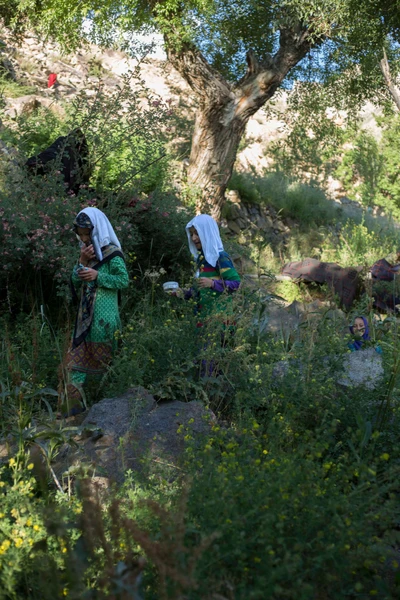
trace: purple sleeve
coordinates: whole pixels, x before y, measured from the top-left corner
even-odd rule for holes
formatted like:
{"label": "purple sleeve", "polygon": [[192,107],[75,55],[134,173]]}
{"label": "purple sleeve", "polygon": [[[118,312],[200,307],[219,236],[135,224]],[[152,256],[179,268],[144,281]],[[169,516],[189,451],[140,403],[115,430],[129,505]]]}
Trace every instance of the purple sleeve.
{"label": "purple sleeve", "polygon": [[220,293],[224,292],[225,288],[229,293],[231,293],[235,291],[239,288],[241,282],[239,281],[221,280],[215,280],[217,279],[213,280],[213,289],[218,292]]}

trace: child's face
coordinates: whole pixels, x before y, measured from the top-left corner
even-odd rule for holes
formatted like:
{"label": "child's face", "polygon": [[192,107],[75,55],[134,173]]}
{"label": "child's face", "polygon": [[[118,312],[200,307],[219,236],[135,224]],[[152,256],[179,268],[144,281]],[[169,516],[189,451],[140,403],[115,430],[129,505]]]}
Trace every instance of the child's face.
{"label": "child's face", "polygon": [[362,337],[362,336],[365,332],[365,326],[364,321],[360,318],[357,317],[354,322],[353,327],[354,334],[358,337]]}
{"label": "child's face", "polygon": [[77,234],[82,242],[87,245],[91,244],[91,230],[88,228],[82,228],[78,227],[77,230]]}
{"label": "child's face", "polygon": [[191,238],[197,250],[201,250],[202,248],[201,242],[197,230],[193,227],[191,227],[189,231],[190,231]]}

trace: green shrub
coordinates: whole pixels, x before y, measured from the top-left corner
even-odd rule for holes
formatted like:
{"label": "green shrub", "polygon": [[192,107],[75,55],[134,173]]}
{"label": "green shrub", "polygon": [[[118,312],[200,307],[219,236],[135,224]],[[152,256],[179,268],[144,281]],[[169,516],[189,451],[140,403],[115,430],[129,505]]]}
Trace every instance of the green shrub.
{"label": "green shrub", "polygon": [[[58,380],[58,368],[62,360],[65,342],[62,337],[62,333],[57,327],[53,328],[45,315],[35,314],[34,310],[32,315],[20,314],[12,321],[5,315],[0,319],[0,381],[5,385],[22,381],[29,385],[40,388],[57,388]],[[0,404],[3,410],[12,412],[14,407],[8,407],[4,397]],[[4,417],[3,424],[8,420]],[[66,332],[70,329],[66,325]]]}
{"label": "green shrub", "polygon": [[[126,593],[133,600],[148,599],[252,598],[340,600],[345,597],[397,598],[399,590],[397,557],[399,512],[397,498],[400,453],[399,334],[395,318],[370,325],[383,350],[384,377],[375,390],[340,387],[337,382],[348,347],[346,316],[327,307],[325,313],[306,315],[292,327],[271,325],[269,290],[243,288],[231,298],[235,324],[224,325],[226,314],[199,325],[195,303],[164,295],[162,282],[173,279],[190,288],[193,274],[184,226],[192,215],[167,188],[168,168],[160,161],[146,168],[162,152],[169,108],[153,98],[144,117],[138,108],[140,101],[125,88],[110,99],[100,96],[90,105],[81,96],[64,121],[42,111],[8,124],[7,138],[23,155],[36,152],[51,141],[52,134],[69,131],[72,114],[85,126],[94,163],[95,192],[83,187],[78,197],[66,195],[56,170],[46,179],[12,179],[11,172],[3,175],[0,219],[2,334],[0,355],[1,431],[7,436],[13,458],[1,468],[0,499],[0,593],[5,599],[118,598]],[[68,489],[48,468],[61,445],[77,432],[50,419],[57,400],[46,387],[57,388],[57,371],[70,337],[71,312],[59,299],[67,296],[68,275],[79,250],[70,225],[77,211],[90,203],[106,211],[123,245],[132,282],[121,308],[124,325],[119,335],[120,347],[102,389],[108,397],[142,384],[160,400],[202,401],[218,417],[206,439],[193,438],[191,429],[178,428],[187,446],[183,465],[142,464],[142,473],[128,473],[124,486],[100,500],[78,469],[68,474]],[[277,173],[264,177],[235,174],[231,183],[245,202],[267,204],[301,224],[279,256],[279,261],[310,255],[344,265],[369,264],[398,247],[398,232],[369,218],[359,223],[342,221],[341,214],[318,188],[300,184]],[[279,265],[269,244],[261,239],[252,254],[261,268]],[[354,307],[354,314],[367,314],[368,297]],[[118,112],[126,101],[133,111],[129,116]],[[367,144],[361,148],[363,160],[373,148]],[[307,152],[314,156],[316,147],[310,143]]]}
{"label": "green shrub", "polygon": [[47,503],[46,494],[42,493],[32,470],[35,466],[26,454],[26,460],[11,458],[7,467],[1,467],[0,475],[0,598],[4,599],[33,598],[49,599],[66,595],[69,585],[67,557],[70,544],[76,542],[77,536],[71,525],[75,515],[82,511],[80,503],[75,497],[67,501],[66,497],[58,496],[58,502],[53,500]]}
{"label": "green shrub", "polygon": [[128,196],[128,208],[126,213],[130,221],[135,224],[140,234],[141,239],[138,251],[138,262],[142,273],[148,268],[154,265],[158,265],[174,271],[178,270],[179,275],[182,271],[187,272],[190,262],[190,257],[185,226],[194,215],[182,206],[177,196],[170,192],[164,192],[160,190],[156,190],[146,196],[140,195]]}
{"label": "green shrub", "polygon": [[[336,383],[336,374],[341,368],[341,358],[347,350],[341,324],[327,315],[322,318],[310,317],[297,333],[291,332],[286,338],[280,334],[257,337],[246,322],[241,323],[232,351],[228,352],[231,410],[222,412],[229,422],[215,423],[210,434],[203,441],[193,437],[190,426],[177,429],[187,443],[183,494],[186,499],[184,511],[185,551],[189,556],[206,540],[211,541],[197,560],[191,599],[204,598],[210,593],[237,598],[319,598],[340,599],[347,595],[369,595],[390,599],[398,593],[398,562],[395,550],[399,537],[395,524],[398,512],[396,495],[400,456],[398,408],[392,406],[390,421],[375,425],[380,401],[387,393],[390,368],[378,390],[342,389]],[[166,507],[179,505],[176,478],[158,475],[144,483],[146,493]],[[150,569],[147,573],[149,598],[158,598],[158,580]],[[157,540],[160,524],[147,516],[138,517]],[[137,480],[127,481],[121,497],[134,498],[138,489]],[[273,368],[283,359],[290,365],[285,375],[278,377]],[[128,502],[124,509],[131,515],[139,515]],[[225,362],[220,359],[221,379],[226,375]],[[239,378],[240,369],[247,372],[247,378]],[[398,344],[393,337],[389,346]],[[154,485],[161,477],[162,485]],[[186,569],[183,559],[180,569]]]}
{"label": "green shrub", "polygon": [[381,159],[381,166],[377,186],[377,192],[374,198],[374,203],[383,206],[388,213],[392,213],[398,219],[400,215],[399,195],[400,189],[399,184],[397,167],[398,163],[397,159],[398,155],[400,123],[399,115],[395,114],[377,122],[383,126],[383,134],[379,146],[379,151]]}
{"label": "green shrub", "polygon": [[272,205],[284,217],[290,217],[297,220],[303,226],[327,224],[340,221],[341,212],[332,201],[328,200],[321,189],[295,181],[281,174],[276,173],[263,177],[252,175],[235,173],[229,183],[229,188],[237,190],[244,203]]}
{"label": "green shrub", "polygon": [[[393,598],[399,587],[386,571],[394,573],[398,570],[398,562],[391,546],[398,537],[393,528],[393,516],[396,510],[397,464],[386,465],[386,460],[371,456],[359,460],[345,449],[340,457],[331,458],[325,448],[331,434],[331,452],[334,446],[338,423],[335,419],[324,424],[325,432],[320,438],[321,422],[315,433],[297,430],[292,431],[293,444],[286,452],[278,447],[275,428],[286,437],[292,426],[286,415],[277,412],[271,438],[269,427],[262,436],[257,420],[234,433],[215,427],[213,436],[200,448],[196,447],[188,458],[187,467],[193,476],[188,505],[187,528],[195,542],[217,532],[217,539],[203,556],[196,572],[199,588],[192,598],[201,598],[211,589],[223,596],[230,589],[235,598],[320,598],[341,599],[347,595],[365,594],[385,598]],[[380,481],[383,470],[385,474],[385,483]],[[209,565],[219,565],[216,570]]]}
{"label": "green shrub", "polygon": [[15,81],[9,77],[3,72],[0,71],[0,95],[5,97],[12,98],[16,98],[27,95],[34,94],[37,90],[35,87],[24,84],[20,82]]}
{"label": "green shrub", "polygon": [[337,236],[334,239],[327,237],[323,243],[321,256],[322,260],[338,262],[342,266],[353,266],[358,265],[371,266],[375,261],[391,254],[398,248],[400,239],[398,230],[388,222],[385,229],[373,223],[376,227],[371,227],[371,222],[365,221],[357,224],[349,220]]}
{"label": "green shrub", "polygon": [[69,125],[59,116],[53,111],[45,107],[41,106],[30,112],[20,114],[12,120],[5,118],[4,121],[5,126],[2,132],[2,140],[17,151],[19,155],[22,165],[27,158],[41,152],[53,143],[57,137],[68,134],[69,129]]}
{"label": "green shrub", "polygon": [[[1,222],[0,235],[2,266],[0,278],[3,288],[7,288],[10,306],[20,301],[23,294],[29,303],[46,304],[56,301],[57,293],[65,295],[68,287],[71,270],[78,254],[78,247],[72,227],[73,219],[80,210],[88,205],[96,205],[91,193],[80,193],[79,198],[72,196],[66,197],[61,191],[64,187],[56,180],[50,182],[37,177],[35,182],[27,181],[23,192],[15,192],[3,197],[0,213]],[[135,248],[137,241],[136,227],[128,221],[119,207],[114,205],[107,213],[116,230],[125,251],[128,252]],[[31,290],[28,295],[25,290]]]}
{"label": "green shrub", "polygon": [[[398,367],[398,333],[395,321],[372,328],[384,350],[385,377],[376,390],[342,389],[335,383],[347,346],[341,314],[308,315],[297,329],[266,333],[263,325],[268,306],[257,291],[242,290],[233,297],[237,323],[232,333],[225,332],[225,345],[221,347],[221,328],[219,323],[199,331],[192,304],[164,295],[160,286],[167,274],[151,268],[142,280],[142,296],[121,334],[121,347],[114,363],[106,392],[115,394],[142,383],[163,399],[198,400],[206,402],[219,417],[207,439],[194,439],[190,429],[178,428],[187,445],[185,464],[176,468],[142,464],[143,472],[129,475],[114,504],[114,491],[103,507],[95,504],[92,496],[83,495],[81,519],[77,523],[73,512],[81,507],[79,503],[64,511],[54,511],[53,490],[45,500],[33,494],[27,514],[40,514],[47,532],[43,569],[56,565],[56,576],[48,590],[55,595],[67,587],[70,597],[81,597],[89,587],[101,598],[128,573],[137,574],[137,552],[149,559],[144,574],[146,598],[176,598],[177,590],[194,600],[210,593],[239,598],[310,598],[322,593],[331,600],[347,595],[366,594],[390,599],[398,592],[396,557],[398,508],[396,494],[399,471],[400,448],[398,442],[400,427],[396,378]],[[27,576],[23,581],[18,570],[9,578],[10,598],[30,588],[32,600],[48,597],[41,587],[47,581],[36,562],[43,556],[39,551],[33,556],[24,546],[16,562]],[[26,432],[16,463],[24,481],[29,461]],[[387,416],[381,418],[379,405],[389,403]],[[14,506],[22,508],[24,500],[12,496]],[[214,373],[201,372],[204,360]],[[6,527],[16,527],[10,512]],[[132,563],[132,569],[118,568]],[[46,517],[52,509],[55,518]],[[79,534],[85,543],[75,541]]]}
{"label": "green shrub", "polygon": [[[152,95],[139,81],[136,90],[131,89],[132,79],[138,79],[138,73],[131,74],[109,95],[100,88],[95,98],[89,98],[85,93],[79,94],[70,105],[64,107],[65,115],[59,117],[47,109],[40,109],[14,119],[4,118],[5,141],[15,148],[17,158],[22,166],[28,156],[44,149],[58,136],[80,126],[88,142],[92,172],[92,182],[96,182],[96,189],[82,185],[78,197],[73,194],[66,195],[58,164],[53,164],[46,177],[30,177],[21,166],[2,164],[0,224],[0,238],[2,265],[0,272],[0,288],[7,290],[8,308],[14,311],[28,301],[31,307],[58,303],[57,294],[66,296],[71,268],[76,259],[78,248],[72,229],[73,217],[85,206],[96,206],[105,211],[113,224],[132,269],[153,261],[174,264],[181,250],[187,216],[184,211],[179,214],[179,202],[173,194],[163,194],[156,190],[150,197],[145,191],[162,187],[168,172],[163,162],[158,159],[164,154],[165,129],[171,115],[170,106]],[[138,255],[134,268],[132,257]]]}
{"label": "green shrub", "polygon": [[[198,348],[196,342],[196,322],[193,313],[193,304],[187,305],[184,301],[173,297],[169,298],[161,289],[161,282],[165,277],[161,271],[155,269],[147,271],[144,278],[140,300],[136,303],[135,312],[127,322],[121,334],[121,349],[113,367],[111,387],[112,393],[121,392],[129,387],[139,384],[149,387],[159,388],[164,386],[164,390],[158,392],[159,397],[167,396],[168,383],[180,373],[182,382],[184,382],[184,372],[190,370],[197,355]],[[186,396],[183,390],[182,397]]]}
{"label": "green shrub", "polygon": [[375,138],[370,134],[362,130],[356,137],[353,148],[345,151],[341,162],[335,172],[335,177],[343,182],[345,189],[351,191],[351,195],[360,199],[365,206],[369,206],[375,203],[375,199],[378,189],[380,176],[385,159]]}

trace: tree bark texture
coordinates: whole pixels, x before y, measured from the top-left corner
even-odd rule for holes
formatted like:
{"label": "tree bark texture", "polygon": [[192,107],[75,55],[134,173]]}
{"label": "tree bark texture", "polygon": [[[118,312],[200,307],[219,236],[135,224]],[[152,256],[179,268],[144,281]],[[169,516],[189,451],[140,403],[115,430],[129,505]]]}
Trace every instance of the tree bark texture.
{"label": "tree bark texture", "polygon": [[311,41],[308,29],[297,27],[280,30],[280,47],[274,56],[267,56],[262,62],[258,62],[252,50],[247,53],[248,70],[245,76],[235,85],[230,84],[209,64],[201,53],[193,46],[183,45],[178,51],[168,44],[168,35],[164,35],[169,60],[188,83],[200,101],[196,118],[188,170],[188,183],[200,193],[196,211],[210,214],[219,222],[224,201],[227,184],[231,176],[241,138],[244,134],[248,120],[271,98],[289,72],[308,52],[315,41]]}

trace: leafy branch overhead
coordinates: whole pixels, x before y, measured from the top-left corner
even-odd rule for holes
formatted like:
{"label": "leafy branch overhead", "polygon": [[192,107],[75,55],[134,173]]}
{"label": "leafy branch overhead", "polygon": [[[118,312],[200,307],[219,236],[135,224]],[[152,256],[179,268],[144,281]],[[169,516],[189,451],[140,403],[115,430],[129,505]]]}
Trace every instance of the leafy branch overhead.
{"label": "leafy branch overhead", "polygon": [[382,55],[382,48],[387,47],[391,59],[395,58],[400,37],[400,12],[394,3],[383,0],[288,0],[281,2],[274,0],[193,0],[186,2],[175,0],[109,0],[105,2],[72,0],[61,2],[55,0],[27,3],[21,0],[13,0],[12,9],[0,3],[0,15],[17,28],[34,27],[44,35],[58,38],[68,50],[79,45],[84,38],[105,46],[119,47],[133,51],[138,34],[161,34],[168,59],[190,86],[199,104],[194,130],[187,174],[189,184],[198,191],[198,210],[208,211],[219,219],[227,184],[231,176],[240,141],[244,135],[249,118],[271,99],[279,87],[291,87],[294,81],[313,81],[320,88],[327,83],[333,87],[332,99],[353,98],[359,104],[366,98],[372,98],[382,87],[383,81],[377,58]]}
{"label": "leafy branch overhead", "polygon": [[230,81],[237,80],[246,68],[246,53],[251,50],[262,65],[277,51],[279,34],[297,30],[299,37],[306,35],[311,47],[329,39],[343,55],[345,41],[351,42],[351,47],[346,48],[346,56],[361,59],[363,55],[382,47],[384,33],[391,35],[394,41],[398,40],[400,18],[395,3],[347,0],[313,1],[289,0],[282,2],[267,0],[230,1],[224,0],[196,0],[188,2],[173,0],[133,0],[100,2],[95,0],[60,2],[56,0],[48,0],[44,3],[14,0],[0,3],[0,14],[8,24],[18,28],[34,27],[44,35],[58,38],[70,50],[79,45],[84,37],[102,45],[127,46],[137,33],[153,33],[158,31],[164,36],[166,46],[177,52],[192,48],[202,52],[207,61],[225,78]]}

